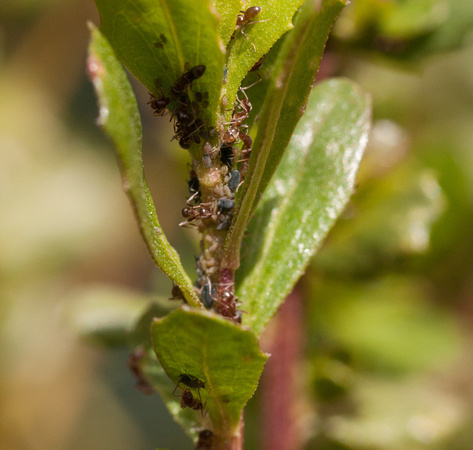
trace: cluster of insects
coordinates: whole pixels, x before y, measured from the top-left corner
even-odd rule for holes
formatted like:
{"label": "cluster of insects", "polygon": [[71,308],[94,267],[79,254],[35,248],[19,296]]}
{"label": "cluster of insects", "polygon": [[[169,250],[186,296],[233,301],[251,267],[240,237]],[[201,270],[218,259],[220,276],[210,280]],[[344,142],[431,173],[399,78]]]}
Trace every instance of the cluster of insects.
{"label": "cluster of insects", "polygon": [[[163,116],[170,113],[171,117],[170,120],[174,120],[174,135],[173,140],[177,139],[181,147],[185,149],[189,149],[192,143],[200,144],[202,138],[210,136],[212,132],[204,123],[200,117],[203,109],[207,108],[208,104],[208,92],[194,92],[195,100],[192,102],[188,94],[188,89],[192,89],[192,83],[196,80],[202,77],[206,70],[206,65],[198,65],[190,68],[188,63],[186,63],[184,74],[177,79],[169,89],[169,94],[166,95],[160,84],[159,78],[155,80],[156,88],[161,91],[161,95],[157,97],[150,93],[150,100],[148,103],[153,110],[154,115],[159,116]],[[172,101],[176,105],[170,112],[168,109]]]}
{"label": "cluster of insects", "polygon": [[[242,312],[237,308],[241,305],[234,293],[233,273],[220,268],[226,231],[231,228],[235,207],[235,194],[247,175],[253,142],[244,123],[253,108],[245,91],[256,83],[240,89],[232,108],[231,118],[225,122],[221,122],[217,130],[206,125],[202,119],[204,110],[209,106],[208,92],[198,92],[193,89],[193,83],[206,73],[206,65],[197,65],[192,67],[186,62],[183,73],[175,79],[172,85],[164,90],[159,79],[155,80],[157,95],[150,94],[149,104],[155,116],[169,115],[174,127],[174,138],[183,149],[189,149],[192,144],[203,144],[202,160],[193,162],[188,183],[189,196],[182,212],[183,220],[179,226],[197,228],[203,235],[201,242],[201,253],[196,259],[197,279],[194,286],[205,308],[213,310],[238,324],[242,323]],[[203,413],[205,406],[201,401],[199,388],[206,388],[200,380],[187,375],[182,375],[175,390],[181,385],[186,386],[181,392],[181,406],[199,410]],[[248,26],[273,19],[255,20],[262,10],[261,6],[251,6],[238,14],[232,39],[236,39],[239,33],[249,40],[255,51],[255,45],[249,38],[245,31]],[[138,354],[130,360],[130,367],[137,378],[139,387],[144,391],[149,390],[141,379],[138,367]],[[171,299],[185,301],[184,295],[178,286],[172,285]],[[249,71],[256,72],[262,67],[266,56],[262,56]],[[162,34],[155,46],[162,49],[168,41]],[[205,177],[210,178],[218,180],[209,186],[208,181],[204,186],[200,185]],[[193,396],[191,389],[197,389],[198,397]],[[224,70],[224,84],[226,75]]]}
{"label": "cluster of insects", "polygon": [[[173,396],[181,384],[185,385],[184,389],[181,389],[181,394],[176,396],[181,398],[180,404],[183,409],[187,407],[201,412],[202,416],[206,415],[204,411],[207,403],[208,402],[202,403],[202,397],[201,399],[200,388],[205,389],[205,383],[198,378],[194,376],[187,374],[180,374],[178,382],[172,394]],[[198,394],[198,398],[194,397],[192,393],[191,389],[197,389]]]}
{"label": "cluster of insects", "polygon": [[[252,148],[252,139],[248,133],[248,128],[244,123],[253,108],[245,91],[258,82],[240,89],[241,95],[238,95],[232,109],[231,119],[227,122],[221,123],[218,130],[217,143],[211,144],[210,139],[203,145],[203,156],[201,161],[194,161],[188,182],[189,197],[186,205],[182,210],[183,220],[180,226],[197,228],[204,235],[201,244],[201,253],[196,260],[197,278],[195,288],[205,308],[213,310],[239,324],[242,322],[242,311],[238,310],[239,302],[234,293],[233,276],[226,277],[218,265],[221,259],[225,233],[221,233],[231,227],[235,205],[235,194],[247,175]],[[246,38],[245,29],[247,25],[260,22],[252,20],[261,12],[261,7],[255,6],[243,11],[237,17],[235,34],[240,31]],[[206,171],[217,175],[221,182],[213,184],[211,193],[202,191],[198,175]],[[187,71],[175,84],[171,90],[172,95],[176,96],[175,87],[179,91],[181,85],[190,83],[195,78],[191,71]],[[261,68],[267,56],[262,56],[249,71],[255,72]],[[179,132],[182,125],[178,125],[175,131]],[[178,116],[178,124],[182,123],[182,118]],[[176,114],[180,114],[179,108]]]}
{"label": "cluster of insects", "polygon": [[[150,93],[149,104],[155,116],[169,115],[174,127],[174,138],[183,149],[203,143],[201,160],[193,161],[187,183],[189,196],[182,212],[183,220],[179,226],[196,228],[202,233],[201,252],[196,259],[197,278],[194,288],[205,308],[214,311],[238,324],[242,323],[242,311],[238,309],[241,304],[234,292],[233,271],[220,267],[226,235],[232,224],[235,208],[235,195],[247,175],[253,143],[244,122],[248,119],[253,107],[245,91],[262,79],[257,72],[262,66],[267,56],[263,55],[249,70],[258,74],[259,80],[249,86],[241,87],[231,110],[231,117],[221,121],[217,129],[208,126],[202,118],[209,105],[209,92],[200,92],[193,90],[193,83],[206,73],[206,65],[197,65],[193,67],[186,63],[183,74],[176,78],[171,86],[164,89],[159,79],[155,80],[157,96]],[[204,381],[192,375],[181,373],[172,395],[180,398],[180,407],[199,411],[203,418],[207,412],[207,400],[202,402],[201,389],[206,389]],[[238,14],[232,40],[240,33],[249,41],[256,52],[256,47],[245,32],[247,26],[274,19],[254,20],[263,9],[259,6],[252,6]],[[154,392],[141,370],[141,362],[146,355],[141,347],[130,354],[128,365],[135,378],[138,389],[147,394]],[[199,434],[196,449],[211,449],[214,439],[212,430],[204,429]],[[170,300],[187,302],[179,286],[173,284]],[[161,34],[155,48],[163,48],[168,39]],[[225,85],[227,73],[225,68],[223,80]],[[227,107],[225,100],[222,107]],[[210,183],[209,179],[218,180]],[[179,388],[180,393],[175,395]]]}

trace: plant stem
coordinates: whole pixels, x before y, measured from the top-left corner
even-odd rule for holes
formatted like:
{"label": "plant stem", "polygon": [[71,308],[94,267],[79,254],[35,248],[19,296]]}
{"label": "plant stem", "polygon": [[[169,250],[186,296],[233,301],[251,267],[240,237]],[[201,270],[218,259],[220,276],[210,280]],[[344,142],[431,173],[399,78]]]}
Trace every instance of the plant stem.
{"label": "plant stem", "polygon": [[216,433],[213,440],[211,450],[243,450],[244,434],[244,414],[242,410],[242,413],[239,424],[237,428],[236,433],[232,436],[222,436]]}
{"label": "plant stem", "polygon": [[302,316],[302,302],[300,289],[296,286],[280,309],[274,320],[274,325],[270,332],[271,336],[267,341],[266,351],[272,354],[266,365],[261,386],[261,413],[262,431],[260,449],[265,450],[296,450],[302,447],[297,421],[297,413],[296,408],[299,391],[298,387],[301,377],[299,367],[301,359],[303,341]]}

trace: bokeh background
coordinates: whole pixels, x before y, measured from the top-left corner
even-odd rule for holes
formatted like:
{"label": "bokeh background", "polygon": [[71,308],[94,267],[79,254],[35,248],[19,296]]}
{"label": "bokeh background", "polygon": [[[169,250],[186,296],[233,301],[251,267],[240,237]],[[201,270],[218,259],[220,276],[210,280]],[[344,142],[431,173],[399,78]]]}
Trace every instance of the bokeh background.
{"label": "bokeh background", "polygon": [[[300,326],[298,373],[292,375],[299,388],[293,416],[302,449],[473,449],[473,77],[473,2],[469,0],[354,0],[343,13],[330,40],[319,78],[342,75],[358,82],[373,97],[373,128],[353,199],[298,286],[303,298]],[[194,448],[168,414],[157,395],[147,397],[134,388],[134,380],[126,367],[129,350],[119,345],[122,336],[112,328],[102,340],[95,332],[102,321],[132,324],[149,302],[168,298],[171,284],[154,266],[142,241],[121,184],[112,148],[95,124],[97,112],[93,90],[84,73],[89,20],[99,23],[92,0],[3,0],[0,5],[0,386],[0,448],[10,450]],[[169,122],[152,117],[145,88],[134,82],[142,113],[146,174],[155,199],[161,224],[191,274],[198,245],[194,232],[177,228],[186,193],[187,154],[173,141]],[[265,422],[262,396],[258,393],[247,408],[246,449],[263,448],[261,427]]]}

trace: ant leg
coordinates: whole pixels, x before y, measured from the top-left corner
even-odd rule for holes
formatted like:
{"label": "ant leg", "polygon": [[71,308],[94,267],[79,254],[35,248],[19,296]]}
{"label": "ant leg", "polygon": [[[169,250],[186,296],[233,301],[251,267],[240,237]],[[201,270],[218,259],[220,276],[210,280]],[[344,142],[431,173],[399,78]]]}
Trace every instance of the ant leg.
{"label": "ant leg", "polygon": [[248,22],[243,25],[240,29],[241,33],[247,38],[253,47],[255,52],[256,52],[256,48],[254,44],[247,35],[244,31],[247,26],[250,25],[265,22],[277,19],[279,17],[277,16],[275,17],[270,19],[266,19],[257,21]]}
{"label": "ant leg", "polygon": [[251,84],[251,85],[239,88],[243,93],[247,99],[249,99],[244,91],[252,87],[262,81],[262,78],[258,72],[255,72],[259,79]]}
{"label": "ant leg", "polygon": [[180,380],[176,385],[174,391],[172,392],[172,396],[175,397],[181,397],[181,395],[174,395],[176,390],[177,390],[178,387],[181,382]]}

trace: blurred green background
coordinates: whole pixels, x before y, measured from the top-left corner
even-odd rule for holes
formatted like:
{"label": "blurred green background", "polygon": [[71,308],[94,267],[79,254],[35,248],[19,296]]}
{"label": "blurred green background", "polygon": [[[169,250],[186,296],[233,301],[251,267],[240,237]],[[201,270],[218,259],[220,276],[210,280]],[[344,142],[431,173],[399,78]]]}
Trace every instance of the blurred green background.
{"label": "blurred green background", "polygon": [[[297,415],[301,438],[306,449],[473,449],[473,263],[473,2],[469,0],[355,0],[344,11],[329,43],[319,78],[342,75],[357,81],[373,98],[373,128],[353,199],[298,286],[304,294],[305,337]],[[0,448],[5,449],[192,449],[192,444],[170,417],[157,395],[146,397],[137,390],[126,366],[128,351],[117,346],[112,350],[80,339],[80,334],[92,334],[102,315],[133,323],[148,302],[169,297],[171,283],[155,268],[140,237],[122,186],[111,146],[94,123],[97,113],[92,87],[84,74],[89,20],[99,23],[93,1],[4,0],[0,5],[0,347]],[[174,141],[168,120],[151,117],[146,90],[134,82],[142,113],[146,170],[162,226],[191,274],[198,245],[194,232],[177,228],[186,193],[187,157]],[[246,449],[262,448],[258,441],[258,394],[247,407]]]}

